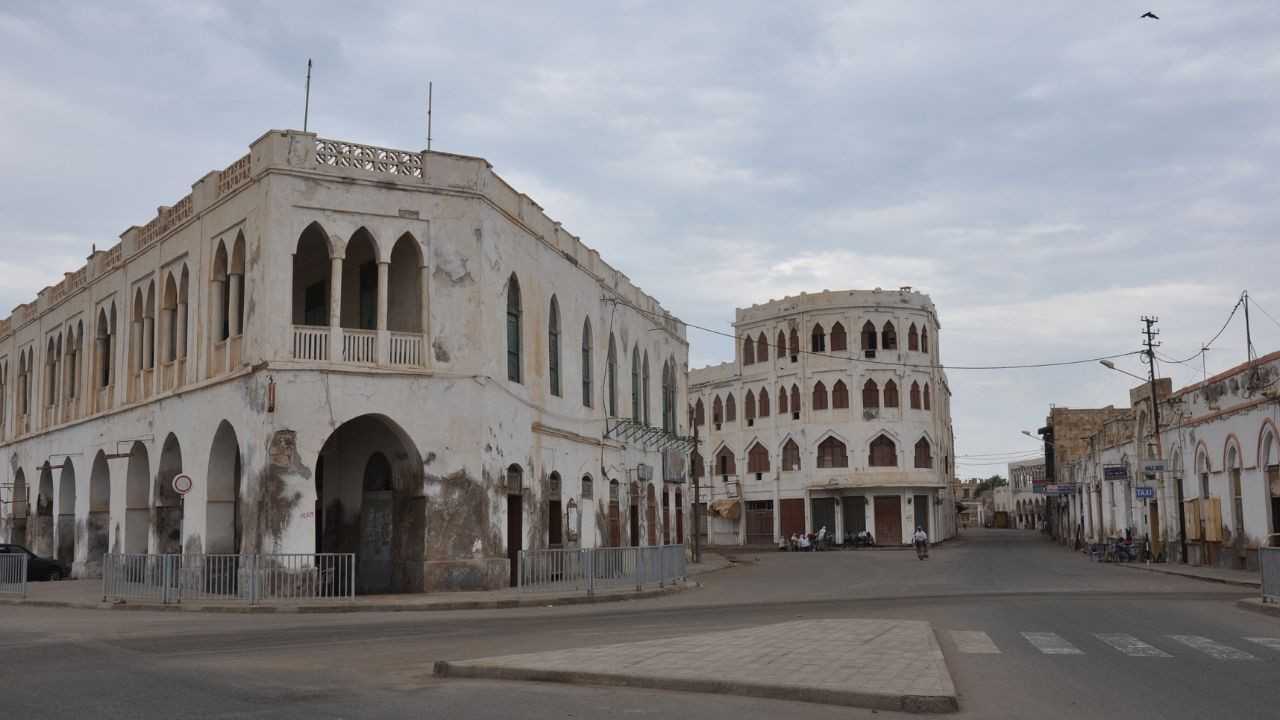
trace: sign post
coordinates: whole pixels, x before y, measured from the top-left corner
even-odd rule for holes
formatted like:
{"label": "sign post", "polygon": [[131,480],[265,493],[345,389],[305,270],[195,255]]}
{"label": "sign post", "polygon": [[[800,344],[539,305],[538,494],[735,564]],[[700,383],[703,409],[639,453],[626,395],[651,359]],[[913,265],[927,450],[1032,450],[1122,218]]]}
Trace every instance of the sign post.
{"label": "sign post", "polygon": [[188,474],[178,474],[173,479],[171,483],[173,489],[180,497],[180,501],[179,520],[185,519],[185,496],[193,489],[194,483],[193,479]]}

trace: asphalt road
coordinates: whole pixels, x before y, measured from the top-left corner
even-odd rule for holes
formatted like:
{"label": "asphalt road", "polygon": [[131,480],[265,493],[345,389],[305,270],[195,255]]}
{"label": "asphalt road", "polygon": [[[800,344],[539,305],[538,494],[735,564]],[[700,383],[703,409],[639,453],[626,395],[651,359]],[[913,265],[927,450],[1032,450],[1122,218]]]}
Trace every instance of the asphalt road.
{"label": "asphalt road", "polygon": [[620,715],[734,719],[869,717],[872,711],[699,694],[431,678],[434,661],[678,636],[693,632],[731,629],[804,617],[871,617],[921,619],[933,623],[960,695],[961,717],[1275,718],[1280,712],[1280,621],[1234,608],[1245,589],[1091,563],[1026,531],[969,531],[961,542],[934,550],[928,561],[917,561],[912,552],[738,553],[738,566],[700,578],[706,587],[657,599],[611,604],[490,611],[291,616],[89,611],[19,607],[0,607],[0,671],[4,679],[3,718],[218,718],[245,717],[300,718],[433,717],[466,718],[588,718]]}

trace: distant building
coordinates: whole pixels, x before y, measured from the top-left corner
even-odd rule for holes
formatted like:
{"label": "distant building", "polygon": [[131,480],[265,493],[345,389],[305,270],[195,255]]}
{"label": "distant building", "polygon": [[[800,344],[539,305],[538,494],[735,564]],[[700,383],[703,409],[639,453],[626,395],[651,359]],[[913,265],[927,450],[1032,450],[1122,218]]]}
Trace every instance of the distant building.
{"label": "distant building", "polygon": [[690,412],[703,442],[690,463],[709,509],[705,533],[712,544],[766,544],[793,533],[816,532],[823,527],[840,536],[869,529],[881,544],[907,543],[916,526],[925,526],[935,539],[954,534],[955,506],[950,487],[954,459],[947,378],[939,366],[937,313],[928,296],[904,288],[896,291],[872,290],[827,291],[801,295],[737,310],[734,328],[739,341],[737,361],[690,371]]}

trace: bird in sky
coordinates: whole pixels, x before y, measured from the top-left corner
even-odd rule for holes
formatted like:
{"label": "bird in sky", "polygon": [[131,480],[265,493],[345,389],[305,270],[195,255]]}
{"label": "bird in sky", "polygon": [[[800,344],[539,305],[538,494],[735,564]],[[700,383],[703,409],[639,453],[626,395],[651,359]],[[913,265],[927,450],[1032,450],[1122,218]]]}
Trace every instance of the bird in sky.
{"label": "bird in sky", "polygon": [[1150,11],[1149,11],[1140,16],[1140,19],[1148,18],[1157,20],[1161,19],[1157,15]]}

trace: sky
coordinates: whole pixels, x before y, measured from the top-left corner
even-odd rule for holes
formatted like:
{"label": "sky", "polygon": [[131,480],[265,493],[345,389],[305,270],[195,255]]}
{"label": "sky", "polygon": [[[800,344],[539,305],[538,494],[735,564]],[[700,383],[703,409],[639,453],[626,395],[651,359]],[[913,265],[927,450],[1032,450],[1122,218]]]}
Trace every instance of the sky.
{"label": "sky", "polygon": [[[1161,346],[1159,372],[1181,387],[1247,360],[1243,312],[1238,312],[1202,359],[1196,352],[1222,327],[1243,291],[1250,292],[1250,328],[1257,354],[1280,350],[1280,181],[1280,3],[1075,0],[1065,2],[819,1],[485,3],[379,2],[42,2],[0,4],[0,130],[8,140],[0,180],[0,308],[10,309],[82,265],[87,254],[186,194],[195,180],[243,155],[251,141],[272,128],[301,128],[306,60],[314,60],[309,129],[321,136],[413,150],[425,148],[427,82],[434,82],[433,149],[486,157],[498,173],[685,322],[731,333],[734,309],[807,290],[911,286],[932,297],[940,317],[939,347],[944,365],[1005,366],[1091,359],[1140,349],[1140,315],[1158,316]],[[1050,407],[1125,406],[1136,380],[1089,362],[1056,368],[949,371],[959,477],[1005,474],[1004,463],[1039,449],[1022,431],[1041,427]],[[734,359],[730,338],[689,327],[691,368]],[[1117,359],[1119,368],[1145,376],[1141,357]]]}

